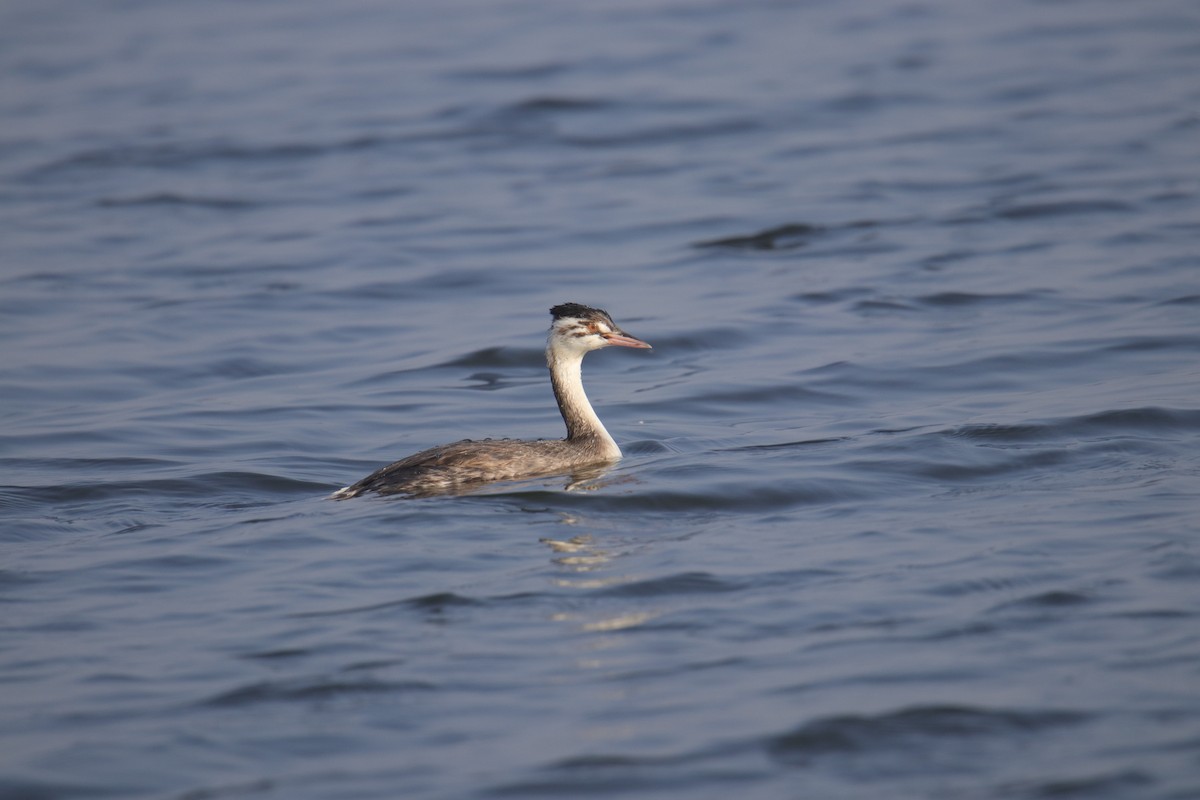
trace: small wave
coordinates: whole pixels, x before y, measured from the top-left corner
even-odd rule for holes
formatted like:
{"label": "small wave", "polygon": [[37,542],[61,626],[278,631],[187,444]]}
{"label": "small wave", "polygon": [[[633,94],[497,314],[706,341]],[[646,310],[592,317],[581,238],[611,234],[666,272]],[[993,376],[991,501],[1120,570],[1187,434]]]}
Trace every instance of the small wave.
{"label": "small wave", "polygon": [[482,601],[451,592],[440,592],[427,595],[360,606],[321,611],[300,612],[289,615],[295,618],[329,617],[367,613],[399,607],[406,607],[427,612],[441,612],[452,607],[468,607],[481,605]]}
{"label": "small wave", "polygon": [[475,368],[482,367],[529,367],[540,366],[544,364],[544,356],[540,350],[521,348],[496,346],[479,349],[462,356],[434,365],[438,368],[452,367],[456,368],[467,367]]}
{"label": "small wave", "polygon": [[1020,221],[1097,214],[1127,213],[1133,210],[1131,206],[1120,201],[1104,200],[1065,200],[1036,203],[1015,204],[997,207],[974,207],[947,218],[946,222],[950,224],[976,223],[994,219]]}
{"label": "small wave", "polygon": [[102,198],[96,201],[98,206],[104,207],[187,206],[220,210],[242,210],[257,207],[258,203],[246,200],[214,197],[200,197],[165,192],[124,198]]}
{"label": "small wave", "polygon": [[854,304],[853,309],[857,312],[864,313],[902,311],[911,311],[915,310],[914,306],[908,304],[897,300],[870,299],[872,300],[863,300]]}
{"label": "small wave", "polygon": [[1148,336],[1130,337],[1108,345],[1102,349],[1111,352],[1140,352],[1171,351],[1175,350],[1190,353],[1200,352],[1200,337],[1177,335],[1172,336]]}
{"label": "small wave", "polygon": [[711,485],[704,489],[670,491],[593,493],[537,491],[533,490],[513,491],[489,496],[523,503],[551,503],[558,508],[603,509],[607,511],[629,513],[688,513],[733,512],[772,513],[809,505],[827,505],[861,499],[866,496],[861,481],[825,480],[814,479],[790,484],[779,482],[766,486],[752,480]]}
{"label": "small wave", "polygon": [[1073,433],[1107,433],[1127,431],[1147,431],[1168,433],[1200,431],[1200,410],[1166,408],[1149,406],[1136,408],[1105,411],[1078,417],[1067,418],[1055,424],[1056,428]]}
{"label": "small wave", "polygon": [[742,347],[752,337],[742,328],[711,326],[697,329],[684,329],[672,334],[654,337],[652,344],[657,349],[675,354],[690,352],[704,352]]}
{"label": "small wave", "polygon": [[436,689],[436,685],[421,681],[390,682],[373,680],[360,680],[350,681],[315,679],[297,679],[288,681],[266,681],[253,683],[215,695],[201,702],[202,706],[219,707],[241,707],[269,702],[320,701],[346,695],[363,694],[401,693],[417,691],[430,691]]}
{"label": "small wave", "polygon": [[1189,294],[1163,301],[1157,305],[1200,305],[1200,294]]}
{"label": "small wave", "polygon": [[28,487],[0,487],[0,491],[33,499],[37,502],[49,504],[110,499],[134,495],[147,495],[227,498],[230,492],[238,491],[253,494],[301,494],[312,495],[328,492],[330,487],[328,483],[303,480],[256,472],[221,471],[180,478],[168,478],[103,482],[99,481]]}
{"label": "small wave", "polygon": [[935,745],[930,740],[954,741],[969,737],[1000,736],[1015,733],[1028,734],[1050,729],[1079,724],[1088,718],[1085,714],[1068,711],[1014,711],[950,705],[917,707],[871,716],[850,715],[820,718],[791,732],[771,738],[766,746],[775,759],[790,765],[804,765],[822,756],[892,750],[926,749]]}
{"label": "small wave", "polygon": [[752,234],[733,236],[696,242],[694,246],[698,248],[730,248],[763,250],[784,249],[803,246],[809,239],[826,231],[826,227],[802,223],[792,223],[762,230]]}
{"label": "small wave", "polygon": [[1091,598],[1082,593],[1064,590],[1051,590],[994,606],[990,611],[1006,610],[1015,608],[1036,609],[1047,609],[1085,605],[1091,602]]}
{"label": "small wave", "polygon": [[1128,212],[1132,209],[1127,203],[1105,200],[1077,200],[1040,203],[1020,204],[997,210],[993,216],[1004,219],[1024,219],[1100,213]]}
{"label": "small wave", "polygon": [[488,80],[497,81],[520,81],[550,77],[563,73],[571,69],[573,65],[565,62],[549,61],[549,62],[515,66],[474,67],[461,69],[448,73],[448,77],[468,81]]}
{"label": "small wave", "polygon": [[984,455],[966,454],[955,460],[944,459],[935,461],[928,455],[921,458],[901,459],[890,458],[874,460],[866,459],[855,462],[856,467],[864,471],[909,476],[920,476],[937,482],[949,484],[975,481],[982,479],[1045,469],[1062,465],[1071,459],[1072,455],[1069,451],[1057,447],[1038,450],[994,450]]}
{"label": "small wave", "polygon": [[848,441],[850,437],[830,437],[777,443],[746,445],[728,448],[724,448],[724,452],[733,452],[793,449],[798,448],[806,448],[831,444]]}
{"label": "small wave", "polygon": [[814,292],[807,292],[791,296],[789,299],[801,302],[817,305],[823,305],[843,302],[869,294],[871,290],[858,287],[848,287],[837,290]]}
{"label": "small wave", "polygon": [[554,140],[564,145],[586,148],[645,146],[661,143],[682,144],[693,140],[731,136],[753,132],[760,127],[759,121],[749,118],[734,118],[690,125],[666,125],[610,134],[559,134]]}
{"label": "small wave", "polygon": [[1151,775],[1136,769],[1128,769],[1078,777],[1024,782],[1004,786],[1003,796],[1038,798],[1124,798],[1146,796],[1142,793],[1155,782]]}
{"label": "small wave", "polygon": [[707,415],[713,406],[729,406],[744,409],[758,405],[790,404],[799,407],[814,404],[845,405],[848,398],[826,392],[818,391],[793,383],[766,385],[752,385],[748,383],[736,389],[714,390],[679,399],[679,411],[692,414]]}
{"label": "small wave", "polygon": [[99,784],[95,778],[91,779],[84,783],[72,783],[2,777],[0,781],[0,798],[6,798],[10,800],[59,800],[63,798],[126,798],[144,794],[143,787],[134,782],[106,786]]}
{"label": "small wave", "polygon": [[740,584],[719,578],[707,572],[684,572],[645,580],[619,584],[606,588],[604,594],[622,597],[647,597],[678,594],[706,594],[732,592],[745,588]]}
{"label": "small wave", "polygon": [[1038,299],[1045,295],[1041,292],[1034,291],[1011,293],[980,294],[968,292],[947,291],[918,297],[917,300],[924,305],[939,307],[962,307],[980,305],[991,305],[1021,302]]}
{"label": "small wave", "polygon": [[424,611],[439,612],[452,607],[468,607],[481,605],[481,601],[451,592],[440,592],[407,599],[409,600],[404,601],[407,606]]}
{"label": "small wave", "polygon": [[530,97],[510,104],[501,109],[505,113],[521,115],[532,114],[540,115],[548,113],[575,112],[581,112],[607,109],[614,105],[611,101],[593,98],[585,98],[551,95]]}
{"label": "small wave", "polygon": [[[717,248],[748,250],[790,250],[802,248],[816,239],[841,234],[859,234],[886,226],[910,223],[910,219],[876,220],[866,219],[828,225],[822,225],[799,222],[785,224],[744,235],[738,235],[694,242],[692,246],[700,249]],[[875,252],[878,248],[872,247],[869,252]]]}
{"label": "small wave", "polygon": [[311,655],[313,651],[303,648],[282,648],[280,649],[261,651],[241,655],[240,658],[251,660],[257,660],[272,661],[303,657]]}
{"label": "small wave", "polygon": [[967,425],[942,432],[943,435],[953,438],[959,438],[986,443],[1020,443],[1046,440],[1051,437],[1052,426],[1041,424],[1008,424],[985,423]]}
{"label": "small wave", "polygon": [[279,142],[263,144],[246,144],[218,141],[198,143],[166,143],[131,145],[120,145],[84,150],[35,167],[26,174],[30,177],[70,173],[80,170],[94,170],[134,168],[171,169],[185,168],[213,161],[264,161],[314,158],[337,152],[356,151],[386,145],[390,140],[382,137],[367,135],[327,143],[313,142]]}
{"label": "small wave", "polygon": [[974,424],[943,431],[937,434],[982,442],[1024,443],[1054,440],[1069,437],[1080,437],[1134,432],[1183,433],[1200,431],[1200,410],[1153,407],[1140,407],[1129,409],[1112,410],[1064,418],[1042,423],[1004,424]]}

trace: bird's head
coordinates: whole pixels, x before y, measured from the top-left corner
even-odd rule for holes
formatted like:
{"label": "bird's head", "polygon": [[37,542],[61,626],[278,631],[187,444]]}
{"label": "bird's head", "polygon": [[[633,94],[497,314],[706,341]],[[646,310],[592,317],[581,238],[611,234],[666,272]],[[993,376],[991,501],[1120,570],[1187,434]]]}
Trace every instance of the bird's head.
{"label": "bird's head", "polygon": [[626,333],[617,326],[606,311],[574,303],[563,303],[550,309],[553,319],[549,336],[551,346],[581,354],[610,346],[650,349],[651,345]]}

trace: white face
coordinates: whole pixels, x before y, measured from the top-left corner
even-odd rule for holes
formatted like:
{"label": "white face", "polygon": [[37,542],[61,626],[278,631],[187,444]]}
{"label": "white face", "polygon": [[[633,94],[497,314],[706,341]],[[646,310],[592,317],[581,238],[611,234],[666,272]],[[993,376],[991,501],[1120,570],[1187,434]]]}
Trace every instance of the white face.
{"label": "white face", "polygon": [[626,334],[608,320],[597,317],[582,318],[566,317],[553,322],[551,337],[564,346],[583,353],[610,346],[621,346],[639,348],[650,348],[648,344]]}
{"label": "white face", "polygon": [[612,334],[613,328],[602,320],[567,317],[555,321],[552,330],[553,336],[563,345],[572,349],[586,352],[610,346],[604,334]]}

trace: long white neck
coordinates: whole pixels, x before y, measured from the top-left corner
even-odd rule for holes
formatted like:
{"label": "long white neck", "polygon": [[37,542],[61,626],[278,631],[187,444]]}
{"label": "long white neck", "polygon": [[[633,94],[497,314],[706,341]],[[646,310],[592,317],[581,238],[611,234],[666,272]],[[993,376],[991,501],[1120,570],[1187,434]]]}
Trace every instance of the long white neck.
{"label": "long white neck", "polygon": [[567,429],[567,440],[573,442],[589,441],[595,445],[602,455],[615,460],[621,457],[621,451],[596,414],[585,393],[582,381],[581,370],[583,354],[555,347],[552,342],[545,351],[555,397]]}

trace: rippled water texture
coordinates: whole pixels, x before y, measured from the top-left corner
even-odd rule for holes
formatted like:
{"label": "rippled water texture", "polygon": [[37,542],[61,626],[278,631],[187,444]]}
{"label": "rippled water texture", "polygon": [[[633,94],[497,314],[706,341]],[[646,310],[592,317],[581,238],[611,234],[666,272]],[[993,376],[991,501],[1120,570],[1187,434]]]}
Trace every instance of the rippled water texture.
{"label": "rippled water texture", "polygon": [[[1190,0],[1035,2],[411,2],[12,0],[0,5],[0,789],[2,798],[847,798],[1190,798],[1200,796],[1200,322],[1200,9]],[[627,459],[574,487],[556,478],[493,486],[466,498],[326,500],[328,493],[407,453],[463,437],[561,435],[540,352],[553,303],[598,304],[655,350],[593,353],[584,370],[589,392]]]}

